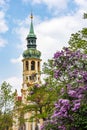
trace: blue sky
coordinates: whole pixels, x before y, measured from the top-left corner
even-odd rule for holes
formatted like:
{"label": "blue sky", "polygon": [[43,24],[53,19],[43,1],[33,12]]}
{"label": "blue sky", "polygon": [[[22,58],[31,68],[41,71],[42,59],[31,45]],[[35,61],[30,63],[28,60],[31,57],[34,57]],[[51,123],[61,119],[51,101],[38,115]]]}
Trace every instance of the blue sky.
{"label": "blue sky", "polygon": [[12,85],[14,89],[18,87],[18,91],[20,90],[22,82],[22,61],[21,63],[22,58],[22,54],[23,52],[26,48],[26,37],[29,31],[30,23],[30,14],[32,10],[34,17],[33,24],[34,22],[34,30],[37,37],[37,43],[38,49],[42,52],[42,56],[43,62],[50,58],[52,58],[54,53],[58,50],[59,50],[64,46],[68,46],[68,41],[70,37],[71,34],[76,32],[80,30],[84,27],[87,27],[87,21],[82,18],[84,12],[87,12],[87,0],[0,0],[0,83],[4,82],[2,81],[6,81],[8,82]]}

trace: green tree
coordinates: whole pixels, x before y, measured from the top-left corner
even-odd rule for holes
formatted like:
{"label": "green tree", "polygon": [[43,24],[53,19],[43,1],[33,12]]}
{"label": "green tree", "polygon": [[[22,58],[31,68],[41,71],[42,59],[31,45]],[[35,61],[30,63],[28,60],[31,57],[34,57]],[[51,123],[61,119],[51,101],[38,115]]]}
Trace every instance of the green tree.
{"label": "green tree", "polygon": [[33,111],[33,113],[31,117],[30,121],[41,119],[45,120],[48,116],[49,117],[53,110],[54,109],[52,109],[54,105],[54,101],[55,101],[57,97],[55,89],[51,88],[48,88],[47,84],[43,84],[45,85],[36,85],[30,88],[29,89],[29,93],[27,97],[27,99],[29,103],[28,105],[24,107],[25,110],[25,107],[27,112],[32,111]]}
{"label": "green tree", "polygon": [[11,128],[13,120],[12,119],[12,113],[13,103],[14,99],[13,101],[14,97],[14,96],[11,90],[11,85],[5,82],[4,81],[0,87],[0,130],[9,130],[7,129]]}
{"label": "green tree", "polygon": [[86,19],[87,19],[87,13],[84,13],[83,18]]}
{"label": "green tree", "polygon": [[[87,28],[83,28],[83,29],[79,31],[74,34],[71,34],[71,35],[70,39],[68,43],[69,43],[71,49],[75,51],[75,50],[79,50],[83,53],[86,53],[87,55]],[[87,13],[84,13],[83,18],[86,19],[87,19]]]}
{"label": "green tree", "polygon": [[76,50],[80,50],[82,52],[87,54],[87,28],[83,28],[82,30],[77,32],[77,33],[71,35],[69,42],[70,48],[75,51]]}
{"label": "green tree", "polygon": [[57,97],[59,94],[59,92],[63,84],[60,84],[61,80],[61,78],[59,81],[54,78],[55,74],[54,73],[55,66],[54,61],[55,60],[51,59],[47,61],[47,64],[46,61],[43,65],[42,72],[43,75],[44,73],[44,80],[47,85],[47,87],[51,89],[51,88],[56,91]]}

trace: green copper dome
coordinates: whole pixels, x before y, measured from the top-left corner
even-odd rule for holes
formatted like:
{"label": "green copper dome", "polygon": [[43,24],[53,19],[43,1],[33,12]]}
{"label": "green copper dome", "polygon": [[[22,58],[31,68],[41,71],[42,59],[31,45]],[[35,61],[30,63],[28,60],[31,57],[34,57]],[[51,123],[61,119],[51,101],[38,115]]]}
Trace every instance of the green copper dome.
{"label": "green copper dome", "polygon": [[25,58],[36,58],[40,59],[41,53],[41,52],[36,49],[31,49],[33,48],[29,49],[28,49],[24,51],[23,56]]}

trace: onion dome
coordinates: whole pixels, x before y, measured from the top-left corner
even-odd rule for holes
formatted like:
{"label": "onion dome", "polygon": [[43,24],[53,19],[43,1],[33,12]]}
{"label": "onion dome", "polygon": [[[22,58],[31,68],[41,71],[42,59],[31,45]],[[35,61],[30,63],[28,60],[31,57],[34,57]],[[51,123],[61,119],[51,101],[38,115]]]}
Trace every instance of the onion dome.
{"label": "onion dome", "polygon": [[23,56],[25,58],[36,58],[40,59],[41,53],[39,50],[35,49],[31,49],[33,48],[29,49],[28,49],[24,51]]}

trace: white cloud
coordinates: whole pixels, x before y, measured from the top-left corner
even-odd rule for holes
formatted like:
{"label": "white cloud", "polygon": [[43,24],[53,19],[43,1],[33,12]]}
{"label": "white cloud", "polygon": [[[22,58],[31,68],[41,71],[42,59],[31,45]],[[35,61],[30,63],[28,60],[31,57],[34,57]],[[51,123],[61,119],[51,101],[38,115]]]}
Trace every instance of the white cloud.
{"label": "white cloud", "polygon": [[[54,9],[55,11],[55,9],[59,12],[58,10],[60,9],[64,9],[68,7],[67,6],[69,0],[32,0],[32,3],[35,4],[44,4],[50,9]],[[31,0],[23,0],[23,2],[31,2]]]}
{"label": "white cloud", "polygon": [[[87,23],[84,19],[82,19],[83,10],[77,10],[79,11],[75,13],[76,14],[65,16],[53,18],[49,20],[41,21],[40,21],[39,25],[37,22],[34,26],[35,33],[37,37],[37,46],[40,51],[41,49],[42,55],[42,57],[43,61],[48,60],[46,59],[52,58],[54,53],[58,50],[59,50],[64,46],[68,46],[68,43],[67,43],[69,39],[71,34],[76,32],[80,30],[84,27],[86,27]],[[20,37],[21,44],[19,45],[23,50],[27,48],[25,47],[27,43],[27,41],[25,39],[29,31],[29,26],[28,28],[29,24],[27,27],[23,25],[22,23],[16,31],[16,34],[17,32],[19,39]],[[35,19],[34,20],[35,22]]]}
{"label": "white cloud", "polygon": [[[52,8],[56,9],[54,8],[61,9],[65,9],[67,6],[68,0],[38,0],[42,3],[43,3],[47,5],[49,9],[54,9]],[[39,1],[37,0],[33,0],[34,3],[37,3]]]}
{"label": "white cloud", "polygon": [[[6,4],[10,1],[8,0],[0,0],[0,9],[1,7],[0,14],[0,35],[3,33],[7,32],[9,28],[8,28],[5,17],[6,13],[5,15],[6,12],[5,12],[7,8],[8,4]],[[0,47],[4,47],[7,43],[7,42],[1,35],[0,37]]]}
{"label": "white cloud", "polygon": [[74,0],[75,2],[79,7],[87,10],[87,0]]}
{"label": "white cloud", "polygon": [[6,11],[8,9],[9,5],[8,4],[10,0],[0,0],[0,6],[3,11]]}
{"label": "white cloud", "polygon": [[[43,1],[41,0],[32,0],[32,3],[37,3],[39,4]],[[29,0],[21,0],[26,3],[31,1]]]}
{"label": "white cloud", "polygon": [[85,27],[86,23],[83,19],[78,19],[78,15],[77,17],[75,16],[67,16],[59,18],[51,19],[53,20],[43,22],[39,25],[37,25],[36,29],[37,31],[35,32],[38,32],[38,43],[37,41],[39,49],[42,51],[43,55],[42,54],[42,59],[46,60],[47,59],[53,56],[53,55],[56,51],[61,49],[63,46],[67,46],[68,45],[67,43],[71,34],[78,31],[79,30],[83,27]]}
{"label": "white cloud", "polygon": [[0,0],[0,6],[5,4],[5,0]]}
{"label": "white cloud", "polygon": [[5,13],[2,11],[0,11],[0,33],[6,33],[4,32],[8,31],[8,27],[6,23],[5,17]]}
{"label": "white cloud", "polygon": [[7,43],[8,42],[4,39],[0,37],[0,47],[4,47]]}
{"label": "white cloud", "polygon": [[6,5],[9,0],[0,0],[0,6],[2,7]]}
{"label": "white cloud", "polygon": [[15,76],[11,77],[10,77],[4,80],[12,86],[12,91],[16,91],[14,90],[17,89],[19,94],[20,94],[21,89],[22,85],[22,78],[21,78]]}
{"label": "white cloud", "polygon": [[[2,11],[0,11],[0,34],[4,33],[8,31],[8,27],[6,23],[5,17],[5,13]],[[7,43],[7,42],[1,35],[0,37],[0,47],[4,47]]]}
{"label": "white cloud", "polygon": [[11,59],[11,63],[15,63],[13,64],[17,63],[21,63],[22,57],[22,55],[19,56],[19,57],[15,59],[16,58]]}

